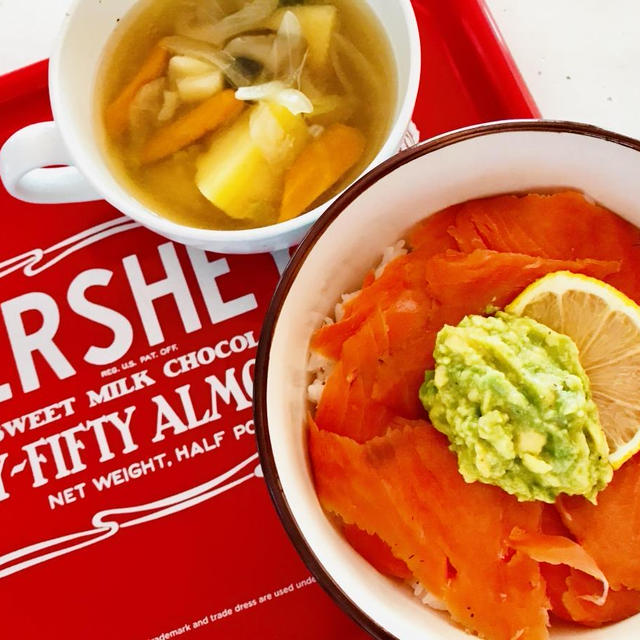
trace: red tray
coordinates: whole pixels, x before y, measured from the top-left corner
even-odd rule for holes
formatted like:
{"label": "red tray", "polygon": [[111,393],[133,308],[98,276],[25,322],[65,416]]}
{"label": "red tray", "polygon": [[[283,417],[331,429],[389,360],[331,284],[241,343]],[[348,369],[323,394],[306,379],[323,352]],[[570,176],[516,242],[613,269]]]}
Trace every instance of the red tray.
{"label": "red tray", "polygon": [[[0,243],[0,536],[1,638],[85,640],[193,637],[280,640],[366,637],[315,584],[286,538],[269,501],[257,463],[250,408],[252,361],[263,316],[280,273],[272,256],[218,256],[188,251],[134,224],[103,202],[60,206],[37,206],[15,201],[0,187],[0,205],[6,225]],[[475,0],[414,0],[423,42],[423,80],[414,119],[424,137],[487,120],[534,117],[538,113],[483,3]],[[19,127],[51,117],[46,86],[46,61],[0,78],[0,144]],[[137,276],[150,283],[170,277],[175,295],[143,302],[144,286],[130,284]],[[200,366],[185,371],[177,358],[200,351]],[[103,353],[117,334],[123,347],[109,359]],[[100,365],[89,363],[91,348],[104,356]],[[39,352],[27,337],[42,335]],[[150,321],[163,336],[151,340]],[[139,309],[146,309],[146,329]]]}

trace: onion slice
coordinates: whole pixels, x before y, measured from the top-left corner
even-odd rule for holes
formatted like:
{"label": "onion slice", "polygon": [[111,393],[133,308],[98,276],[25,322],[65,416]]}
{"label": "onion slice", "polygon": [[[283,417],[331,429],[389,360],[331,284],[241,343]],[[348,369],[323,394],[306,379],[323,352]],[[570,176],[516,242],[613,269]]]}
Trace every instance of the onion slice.
{"label": "onion slice", "polygon": [[353,94],[353,87],[349,77],[349,73],[346,71],[344,63],[348,65],[352,73],[367,82],[378,95],[382,95],[382,78],[379,72],[361,51],[349,40],[339,33],[334,33],[330,56],[336,75],[343,86],[347,94]]}
{"label": "onion slice", "polygon": [[243,32],[259,29],[264,21],[272,15],[278,7],[280,0],[252,0],[237,11],[223,18],[214,24],[205,24],[182,26],[182,33],[196,39],[202,40],[215,45],[221,45],[231,38]]}
{"label": "onion slice", "polygon": [[246,101],[250,101],[267,100],[281,105],[288,109],[292,114],[297,115],[302,113],[308,114],[313,112],[313,105],[307,96],[300,91],[287,87],[287,85],[281,81],[274,81],[266,83],[238,88],[235,94],[236,99]]}
{"label": "onion slice", "polygon": [[307,45],[299,19],[292,11],[288,10],[284,14],[273,43],[271,65],[277,77],[282,79],[288,84],[292,84],[300,75],[306,59]]}

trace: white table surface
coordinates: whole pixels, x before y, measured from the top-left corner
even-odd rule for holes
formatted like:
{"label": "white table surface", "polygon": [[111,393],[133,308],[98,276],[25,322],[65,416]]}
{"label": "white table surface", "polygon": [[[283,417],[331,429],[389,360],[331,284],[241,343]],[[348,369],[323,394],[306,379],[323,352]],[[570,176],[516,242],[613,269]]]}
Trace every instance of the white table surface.
{"label": "white table surface", "polygon": [[[583,121],[640,138],[640,0],[487,0],[496,21],[544,117]],[[0,74],[47,57],[61,21],[72,0],[0,0]]]}

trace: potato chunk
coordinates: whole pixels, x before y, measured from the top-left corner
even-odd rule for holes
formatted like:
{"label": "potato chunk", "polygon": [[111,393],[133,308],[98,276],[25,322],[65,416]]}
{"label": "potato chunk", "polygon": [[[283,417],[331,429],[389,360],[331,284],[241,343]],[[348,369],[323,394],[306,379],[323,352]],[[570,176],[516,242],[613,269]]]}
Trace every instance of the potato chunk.
{"label": "potato chunk", "polygon": [[[196,183],[203,195],[217,207],[233,218],[249,218],[260,224],[268,224],[275,220],[283,188],[284,172],[310,137],[302,116],[295,116],[279,105],[262,103],[253,107],[227,129],[216,136],[208,149],[197,161]],[[271,141],[274,148],[266,150],[264,141]]]}

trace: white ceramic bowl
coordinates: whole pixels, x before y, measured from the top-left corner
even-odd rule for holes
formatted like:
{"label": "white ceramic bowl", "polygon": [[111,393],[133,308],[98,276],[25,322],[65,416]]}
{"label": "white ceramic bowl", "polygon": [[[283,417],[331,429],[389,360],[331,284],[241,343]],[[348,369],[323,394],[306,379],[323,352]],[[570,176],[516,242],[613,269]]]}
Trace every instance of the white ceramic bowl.
{"label": "white ceramic bowl", "polygon": [[[119,20],[134,8],[138,0],[76,0],[66,17],[57,46],[51,58],[49,83],[54,122],[32,125],[14,134],[0,151],[0,175],[9,193],[28,202],[49,203],[75,202],[104,198],[118,209],[152,230],[175,241],[207,250],[225,253],[256,253],[284,249],[297,243],[330,202],[292,220],[262,228],[236,231],[204,230],[178,224],[156,214],[127,192],[111,172],[103,155],[96,125],[96,81],[105,49]],[[369,168],[373,167],[397,152],[411,119],[416,100],[420,75],[421,53],[417,24],[410,0],[363,0],[371,9],[387,33],[395,62],[397,99],[389,134]],[[52,165],[70,165],[65,167],[45,168]]]}
{"label": "white ceramic bowl", "polygon": [[[448,617],[425,607],[405,588],[379,574],[347,544],[323,513],[315,493],[307,453],[305,429],[307,375],[305,369],[310,337],[344,292],[359,288],[364,275],[381,259],[382,250],[404,236],[412,225],[434,212],[465,200],[497,194],[566,188],[579,189],[640,227],[640,142],[585,125],[538,121],[513,121],[473,127],[435,138],[386,162],[349,189],[318,221],[297,251],[278,288],[264,326],[256,369],[254,409],[262,466],[274,503],[287,531],[303,560],[339,605],[376,638],[410,640],[464,640],[470,637],[450,623]],[[591,640],[629,640],[640,637],[640,615],[603,629],[553,628],[552,638]]]}

